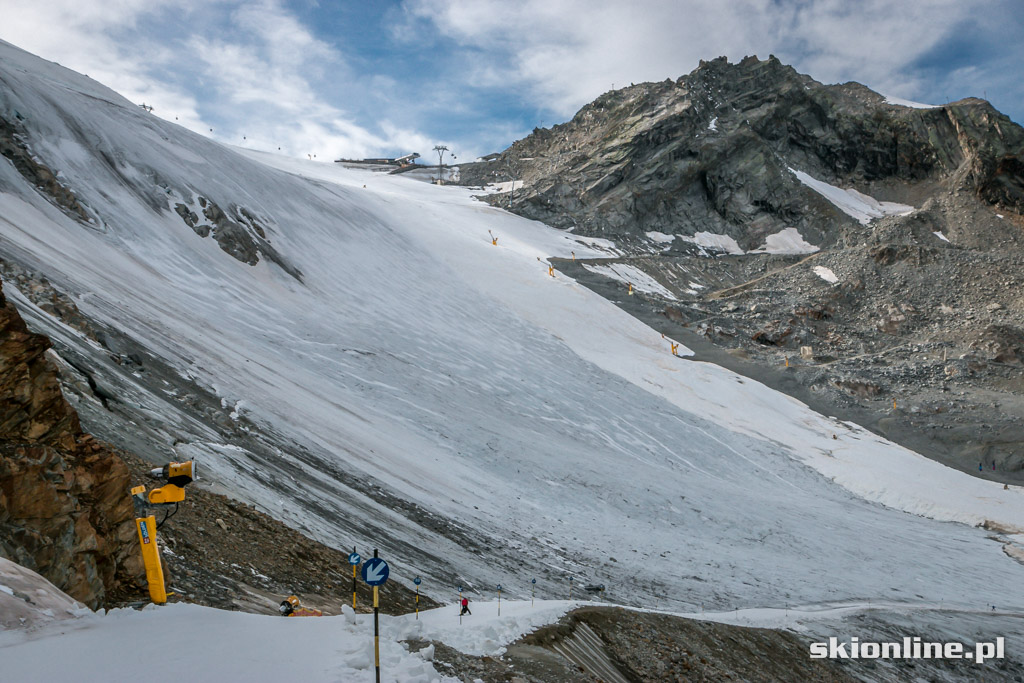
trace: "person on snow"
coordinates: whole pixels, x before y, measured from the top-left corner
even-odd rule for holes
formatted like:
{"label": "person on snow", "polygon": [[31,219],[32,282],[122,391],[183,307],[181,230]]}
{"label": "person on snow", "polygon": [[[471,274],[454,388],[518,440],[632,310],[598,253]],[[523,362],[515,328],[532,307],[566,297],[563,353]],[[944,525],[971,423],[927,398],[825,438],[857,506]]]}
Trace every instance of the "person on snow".
{"label": "person on snow", "polygon": [[471,613],[468,607],[468,598],[463,597],[461,604],[461,608],[460,616],[468,614],[472,614]]}

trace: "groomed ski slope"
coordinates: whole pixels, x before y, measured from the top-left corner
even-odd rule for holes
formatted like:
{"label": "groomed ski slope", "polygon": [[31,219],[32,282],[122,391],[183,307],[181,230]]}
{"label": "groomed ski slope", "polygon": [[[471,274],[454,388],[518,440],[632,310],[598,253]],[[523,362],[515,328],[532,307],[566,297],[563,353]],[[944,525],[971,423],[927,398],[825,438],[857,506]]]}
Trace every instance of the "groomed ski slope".
{"label": "groomed ski slope", "polygon": [[[974,606],[1012,602],[1024,571],[975,525],[987,519],[1024,529],[1024,494],[953,471],[857,428],[817,415],[798,402],[715,366],[672,357],[667,340],[580,285],[547,269],[546,257],[602,255],[566,234],[483,205],[468,191],[224,147],[154,117],[89,80],[0,43],[0,108],[23,115],[34,151],[99,218],[94,229],[72,220],[39,195],[8,163],[0,163],[0,255],[36,269],[73,297],[82,312],[130,335],[258,426],[277,448],[272,460],[210,435],[166,446],[169,457],[198,457],[214,482],[337,547],[379,547],[401,583],[421,574],[424,593],[447,600],[459,582],[472,594],[502,583],[511,597],[528,595],[533,576],[556,597],[568,576],[606,583],[610,600],[674,609],[751,607],[868,598]],[[303,273],[301,282],[264,258],[254,267],[243,265],[188,228],[170,207],[198,196],[255,213],[281,257]],[[340,474],[371,479],[374,493],[351,489]],[[419,513],[384,501],[383,493],[417,504]],[[139,377],[140,402],[160,392]],[[438,519],[462,535],[439,531]]]}

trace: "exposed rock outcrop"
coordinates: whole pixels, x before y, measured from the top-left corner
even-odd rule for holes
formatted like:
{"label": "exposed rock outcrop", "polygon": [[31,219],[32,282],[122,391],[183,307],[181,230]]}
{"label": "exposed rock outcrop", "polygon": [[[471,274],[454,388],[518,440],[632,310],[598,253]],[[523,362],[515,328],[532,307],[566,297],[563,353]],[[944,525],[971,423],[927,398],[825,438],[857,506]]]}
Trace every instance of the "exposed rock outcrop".
{"label": "exposed rock outcrop", "polygon": [[[580,233],[627,241],[644,239],[644,231],[689,235],[702,231],[730,235],[746,250],[762,245],[766,236],[794,226],[813,245],[832,246],[840,236],[830,227],[855,221],[797,179],[792,168],[834,185],[854,187],[877,198],[917,205],[936,191],[966,190],[984,202],[1018,213],[1024,210],[1024,130],[983,100],[971,98],[928,109],[889,104],[882,96],[859,84],[823,85],[772,58],[762,61],[750,56],[736,65],[721,57],[676,80],[639,84],[606,93],[581,109],[570,122],[535,131],[491,160],[460,166],[462,183],[472,185],[517,178],[513,212]],[[490,196],[490,202],[508,206],[508,193]]]}
{"label": "exposed rock outcrop", "polygon": [[30,332],[12,304],[0,293],[0,554],[38,572],[71,596],[96,609],[115,595],[133,592],[141,567],[135,547],[132,505],[128,493],[131,473],[113,449],[82,431],[77,414],[64,400],[54,369],[45,356],[51,344],[47,338]]}

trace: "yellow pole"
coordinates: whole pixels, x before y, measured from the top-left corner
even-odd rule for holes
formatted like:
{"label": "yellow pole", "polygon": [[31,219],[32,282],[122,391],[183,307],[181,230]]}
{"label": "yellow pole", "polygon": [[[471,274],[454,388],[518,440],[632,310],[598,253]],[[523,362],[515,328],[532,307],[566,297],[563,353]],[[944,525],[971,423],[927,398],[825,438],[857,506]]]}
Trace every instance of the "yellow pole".
{"label": "yellow pole", "polygon": [[156,604],[164,604],[167,600],[164,577],[156,539],[156,527],[155,516],[151,515],[144,518],[136,518],[137,527],[147,580],[149,593],[152,601]]}
{"label": "yellow pole", "polygon": [[356,608],[357,598],[356,590],[357,584],[357,566],[352,564],[353,578],[353,585],[352,602],[353,612]]}

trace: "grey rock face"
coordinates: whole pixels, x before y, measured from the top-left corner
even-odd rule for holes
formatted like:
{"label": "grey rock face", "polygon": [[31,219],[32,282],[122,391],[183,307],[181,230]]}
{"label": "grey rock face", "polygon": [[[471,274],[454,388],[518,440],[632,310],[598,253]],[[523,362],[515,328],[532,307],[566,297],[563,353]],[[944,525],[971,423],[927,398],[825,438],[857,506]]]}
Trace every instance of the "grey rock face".
{"label": "grey rock face", "polygon": [[[811,243],[828,247],[838,238],[834,227],[855,222],[801,182],[788,169],[798,169],[831,184],[856,188],[879,199],[920,205],[922,197],[963,188],[987,203],[1018,212],[1024,209],[1024,131],[981,99],[967,99],[941,107],[918,109],[888,104],[882,96],[858,84],[823,85],[772,58],[762,61],[750,56],[736,65],[717,58],[676,81],[641,84],[606,93],[580,110],[572,120],[549,129],[538,129],[490,161],[461,166],[462,184],[483,184],[516,176],[525,186],[517,188],[513,211],[577,233],[622,239],[640,239],[646,231],[688,235],[703,231],[732,235],[744,249],[761,245],[765,236],[793,226]],[[509,196],[491,195],[491,202],[507,206]]]}

